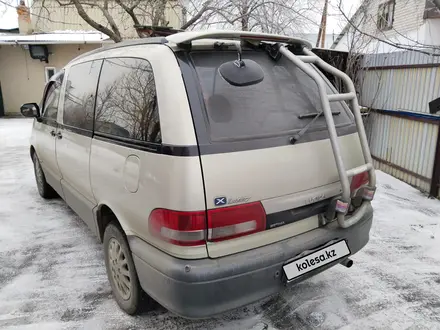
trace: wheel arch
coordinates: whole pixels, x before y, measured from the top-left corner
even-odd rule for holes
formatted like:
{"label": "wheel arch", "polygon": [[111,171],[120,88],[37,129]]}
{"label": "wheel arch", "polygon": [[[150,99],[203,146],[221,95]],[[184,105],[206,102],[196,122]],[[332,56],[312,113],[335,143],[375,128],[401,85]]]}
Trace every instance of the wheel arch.
{"label": "wheel arch", "polygon": [[120,216],[118,216],[116,212],[106,203],[101,203],[96,207],[95,216],[96,217],[97,233],[99,239],[102,244],[103,240],[104,234],[107,225],[112,222],[115,222],[125,235],[126,233],[126,226]]}
{"label": "wheel arch", "polygon": [[34,154],[36,153],[36,151],[33,145],[31,145],[30,148],[30,156],[33,161]]}

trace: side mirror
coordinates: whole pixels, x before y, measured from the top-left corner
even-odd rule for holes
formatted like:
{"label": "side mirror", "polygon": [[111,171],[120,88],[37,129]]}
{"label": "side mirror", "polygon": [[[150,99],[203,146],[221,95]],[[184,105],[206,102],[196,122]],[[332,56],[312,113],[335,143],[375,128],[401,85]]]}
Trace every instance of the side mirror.
{"label": "side mirror", "polygon": [[21,114],[25,117],[33,117],[38,118],[40,115],[40,110],[38,104],[34,103],[26,103],[22,105],[20,109]]}

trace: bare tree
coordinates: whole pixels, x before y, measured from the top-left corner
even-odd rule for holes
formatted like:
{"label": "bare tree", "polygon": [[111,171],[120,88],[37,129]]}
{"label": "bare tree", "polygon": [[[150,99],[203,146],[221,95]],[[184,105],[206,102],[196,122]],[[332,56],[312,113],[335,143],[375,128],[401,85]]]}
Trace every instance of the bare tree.
{"label": "bare tree", "polygon": [[[42,20],[46,19],[50,22],[52,14],[61,8],[71,10],[82,18],[90,27],[107,35],[115,42],[120,42],[130,32],[136,31],[138,37],[146,37],[144,33],[136,27],[144,25],[154,26],[171,27],[167,17],[171,14],[177,17],[178,23],[174,22],[174,28],[186,29],[198,23],[204,16],[206,12],[214,10],[215,7],[211,7],[212,0],[201,1],[187,5],[185,0],[72,0],[34,0],[32,5],[33,9],[32,15]],[[182,21],[183,11],[187,18],[185,22]],[[67,21],[71,18],[65,17],[66,24],[75,24]]]}
{"label": "bare tree", "polygon": [[217,0],[211,10],[203,16],[198,25],[203,28],[215,27],[222,28],[233,28],[245,31],[258,31],[270,33],[288,33],[303,32],[307,30],[312,26],[315,30],[318,25],[316,18],[321,10],[321,0],[231,0]]}
{"label": "bare tree", "polygon": [[[179,18],[179,26],[173,26],[183,30],[195,28],[230,28],[248,31],[258,31],[272,33],[283,33],[287,34],[307,31],[311,28],[316,29],[319,25],[317,19],[322,8],[321,0],[184,0],[34,0],[33,7],[39,9],[34,11],[36,15],[51,18],[51,13],[57,8],[73,9],[85,22],[96,30],[100,31],[116,42],[120,42],[126,34],[127,27],[132,30],[137,26],[147,25],[167,27],[171,25],[169,21],[169,15],[173,14]],[[139,37],[146,37],[140,29],[135,29]]]}

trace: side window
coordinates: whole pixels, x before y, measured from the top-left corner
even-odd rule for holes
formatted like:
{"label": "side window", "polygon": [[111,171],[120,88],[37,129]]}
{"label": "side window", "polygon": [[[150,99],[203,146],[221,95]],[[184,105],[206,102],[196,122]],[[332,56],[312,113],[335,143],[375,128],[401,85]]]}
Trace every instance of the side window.
{"label": "side window", "polygon": [[57,117],[61,88],[64,76],[64,73],[62,72],[57,77],[54,82],[52,82],[47,91],[45,100],[44,101],[44,106],[42,116],[49,119],[56,121]]}
{"label": "side window", "polygon": [[104,61],[100,78],[96,103],[95,120],[95,132],[99,132],[125,138],[148,142],[161,143],[161,138],[157,100],[153,71],[149,62],[143,59],[127,58],[111,58]]}
{"label": "side window", "polygon": [[64,102],[63,123],[66,125],[86,130],[93,130],[93,115],[96,91],[97,83],[102,61],[99,60],[82,63],[71,67],[67,77],[66,88],[66,92]]}

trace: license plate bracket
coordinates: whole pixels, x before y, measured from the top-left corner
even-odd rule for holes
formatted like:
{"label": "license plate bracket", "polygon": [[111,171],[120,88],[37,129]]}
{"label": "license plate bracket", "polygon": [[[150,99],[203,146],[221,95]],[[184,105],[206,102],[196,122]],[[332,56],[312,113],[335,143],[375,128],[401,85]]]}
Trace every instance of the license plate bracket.
{"label": "license plate bracket", "polygon": [[327,245],[308,254],[287,262],[283,267],[284,277],[288,283],[312,271],[320,268],[326,265],[342,259],[350,255],[351,252],[345,239]]}

